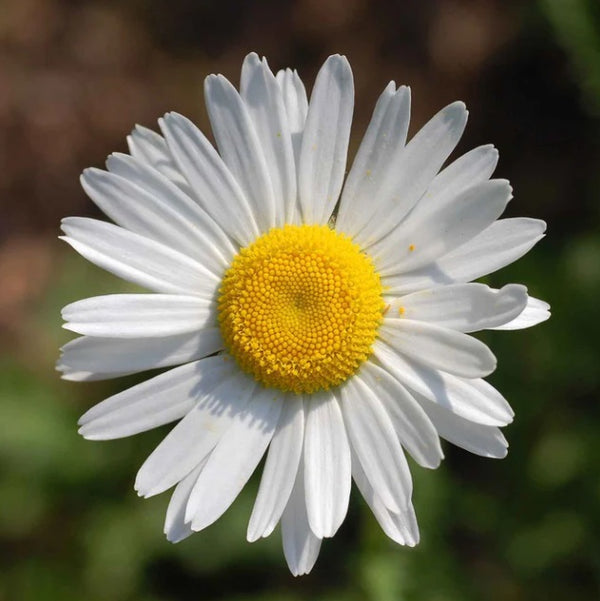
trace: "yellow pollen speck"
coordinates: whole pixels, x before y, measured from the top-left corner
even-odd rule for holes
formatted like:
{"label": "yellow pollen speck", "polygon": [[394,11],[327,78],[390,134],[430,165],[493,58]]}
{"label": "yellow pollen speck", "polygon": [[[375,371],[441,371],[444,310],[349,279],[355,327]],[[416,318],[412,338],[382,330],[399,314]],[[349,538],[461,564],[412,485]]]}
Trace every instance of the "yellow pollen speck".
{"label": "yellow pollen speck", "polygon": [[415,246],[414,244],[410,244],[409,247],[408,246],[410,252],[413,252],[415,250]]}
{"label": "yellow pollen speck", "polygon": [[400,316],[403,316],[405,313],[405,308],[401,306],[398,308],[398,312]]}
{"label": "yellow pollen speck", "polygon": [[385,310],[380,279],[370,258],[347,237],[324,226],[289,226],[274,228],[240,251],[225,274],[220,291],[218,306],[221,331],[227,348],[243,370],[251,374],[263,385],[297,393],[311,393],[340,384],[353,374],[369,355]]}

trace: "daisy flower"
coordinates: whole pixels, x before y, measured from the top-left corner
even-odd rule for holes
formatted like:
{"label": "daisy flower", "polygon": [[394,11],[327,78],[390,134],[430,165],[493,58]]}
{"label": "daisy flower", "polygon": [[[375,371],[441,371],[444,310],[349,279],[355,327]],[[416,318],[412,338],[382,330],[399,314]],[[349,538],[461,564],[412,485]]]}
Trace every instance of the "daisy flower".
{"label": "daisy flower", "polygon": [[204,94],[217,149],[185,116],[169,112],[159,122],[162,135],[137,126],[128,138],[130,154],[112,154],[105,171],[92,168],[82,174],[82,186],[93,201],[114,223],[72,216],[63,221],[64,240],[87,260],[152,293],[107,295],[78,301],[64,308],[65,328],[82,335],[64,346],[58,367],[66,380],[100,380],[157,368],[172,368],[101,402],[82,416],[80,433],[89,440],[116,439],[180,420],[143,464],[134,483],[139,496],[148,497],[175,487],[167,510],[165,534],[174,543],[210,525],[226,511],[267,454],[247,533],[249,542],[269,535],[280,522],[284,554],[293,575],[308,573],[316,561],[323,538],[332,537],[345,519],[353,479],[385,533],[399,544],[414,546],[419,539],[406,452],[421,466],[436,469],[443,457],[440,438],[484,457],[504,457],[508,445],[499,428],[514,417],[506,399],[483,379],[495,369],[497,360],[485,344],[468,334],[485,329],[519,329],[547,319],[549,305],[528,296],[525,286],[510,283],[499,290],[472,281],[517,260],[544,236],[545,223],[529,218],[498,219],[512,196],[509,181],[491,178],[499,156],[491,145],[478,147],[442,168],[460,139],[468,117],[464,104],[458,101],[442,109],[407,143],[411,90],[391,82],[382,92],[354,161],[345,179],[354,96],[352,71],[345,57],[331,55],[320,69],[309,101],[296,71],[273,72],[254,52],[243,63],[239,93],[221,74],[207,77]]}

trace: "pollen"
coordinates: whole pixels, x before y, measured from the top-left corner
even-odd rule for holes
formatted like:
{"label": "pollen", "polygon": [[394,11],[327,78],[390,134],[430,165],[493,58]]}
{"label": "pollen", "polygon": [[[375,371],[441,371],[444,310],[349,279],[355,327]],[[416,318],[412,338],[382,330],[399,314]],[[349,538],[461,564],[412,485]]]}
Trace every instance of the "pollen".
{"label": "pollen", "polygon": [[369,356],[385,311],[380,278],[369,256],[347,237],[325,226],[307,225],[297,226],[287,225],[281,228],[274,228],[240,251],[225,274],[220,290],[218,305],[220,327],[226,347],[244,371],[266,386],[296,393],[311,393],[339,385],[352,375]]}

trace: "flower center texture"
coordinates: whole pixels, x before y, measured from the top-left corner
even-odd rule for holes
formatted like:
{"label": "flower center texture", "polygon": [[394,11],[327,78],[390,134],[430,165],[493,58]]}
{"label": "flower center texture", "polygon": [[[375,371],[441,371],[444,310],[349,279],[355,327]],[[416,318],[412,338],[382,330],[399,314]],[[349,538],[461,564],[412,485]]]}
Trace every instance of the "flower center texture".
{"label": "flower center texture", "polygon": [[382,319],[384,307],[380,278],[370,258],[346,236],[325,226],[307,225],[297,226],[287,225],[282,228],[274,228],[240,251],[225,274],[220,291],[218,307],[221,330],[226,346],[242,369],[266,386],[297,393],[311,393],[340,384],[353,374],[368,357]]}

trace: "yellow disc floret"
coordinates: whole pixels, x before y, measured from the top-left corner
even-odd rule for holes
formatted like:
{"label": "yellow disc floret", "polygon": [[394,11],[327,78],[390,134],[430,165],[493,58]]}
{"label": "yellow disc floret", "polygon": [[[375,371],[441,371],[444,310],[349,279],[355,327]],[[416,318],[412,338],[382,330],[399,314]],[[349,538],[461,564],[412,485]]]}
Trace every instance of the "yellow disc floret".
{"label": "yellow disc floret", "polygon": [[353,374],[368,357],[382,319],[384,307],[381,282],[370,258],[346,236],[322,225],[288,226],[271,230],[240,251],[225,274],[219,296],[219,318],[221,330],[226,346],[243,370],[249,373],[266,386],[297,393],[310,393],[340,384]]}

